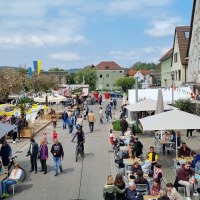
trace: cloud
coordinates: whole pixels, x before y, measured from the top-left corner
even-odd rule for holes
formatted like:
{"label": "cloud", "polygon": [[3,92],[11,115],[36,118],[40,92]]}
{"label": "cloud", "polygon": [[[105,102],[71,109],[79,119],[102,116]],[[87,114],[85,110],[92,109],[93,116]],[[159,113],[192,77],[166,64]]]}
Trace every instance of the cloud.
{"label": "cloud", "polygon": [[152,27],[148,29],[147,28],[144,32],[148,35],[154,37],[163,37],[170,36],[174,34],[175,26],[180,25],[182,20],[180,17],[174,17],[172,18],[165,19],[159,20],[155,20],[151,21],[151,23]]}
{"label": "cloud", "polygon": [[128,59],[132,60],[137,58],[137,53],[134,51],[124,52],[126,51],[110,51],[108,54],[109,56],[115,59],[117,59],[130,60]]}
{"label": "cloud", "polygon": [[61,52],[59,53],[54,53],[49,55],[49,57],[55,60],[62,61],[76,61],[80,60],[80,56],[76,53],[68,52]]}

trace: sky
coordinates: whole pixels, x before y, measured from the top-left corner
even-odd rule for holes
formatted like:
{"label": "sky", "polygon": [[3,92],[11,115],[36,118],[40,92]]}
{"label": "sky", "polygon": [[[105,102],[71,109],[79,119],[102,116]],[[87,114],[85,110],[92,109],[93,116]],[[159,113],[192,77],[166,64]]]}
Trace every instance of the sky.
{"label": "sky", "polygon": [[0,9],[0,66],[30,67],[33,66],[33,60],[42,59],[42,69],[47,70],[54,67],[65,69],[83,68],[83,67],[91,64],[96,65],[103,61],[115,61],[122,67],[130,67],[136,62],[158,62],[162,55],[173,46],[173,38],[175,26],[190,25],[193,0],[36,0],[32,1],[22,0],[1,0]]}

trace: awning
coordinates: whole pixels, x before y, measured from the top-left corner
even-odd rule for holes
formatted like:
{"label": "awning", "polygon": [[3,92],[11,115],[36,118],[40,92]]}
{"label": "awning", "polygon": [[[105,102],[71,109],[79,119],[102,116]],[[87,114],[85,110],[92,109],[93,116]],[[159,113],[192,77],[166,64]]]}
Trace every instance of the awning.
{"label": "awning", "polygon": [[7,134],[7,133],[16,128],[16,125],[12,125],[0,122],[0,138],[1,138]]}

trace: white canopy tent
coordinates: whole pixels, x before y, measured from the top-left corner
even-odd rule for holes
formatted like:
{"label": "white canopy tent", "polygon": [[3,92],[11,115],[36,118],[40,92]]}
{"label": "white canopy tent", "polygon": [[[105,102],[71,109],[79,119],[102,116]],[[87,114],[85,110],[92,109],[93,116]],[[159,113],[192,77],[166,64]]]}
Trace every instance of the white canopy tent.
{"label": "white canopy tent", "polygon": [[1,138],[7,134],[7,133],[16,128],[16,125],[12,125],[0,122],[0,138]]}
{"label": "white canopy tent", "polygon": [[[48,102],[52,102],[59,103],[62,101],[66,101],[67,98],[63,96],[56,94],[56,96],[51,95],[53,96],[48,96]],[[34,100],[35,102],[44,103],[46,102],[46,97],[45,96],[43,97],[38,97],[34,98]]]}
{"label": "white canopy tent", "polygon": [[[134,113],[134,112],[138,112],[143,111],[152,112],[156,110],[157,102],[156,100],[148,99],[126,106],[128,113],[128,121],[131,125],[133,123]],[[164,104],[164,110],[172,110],[177,108],[170,106],[166,104]]]}

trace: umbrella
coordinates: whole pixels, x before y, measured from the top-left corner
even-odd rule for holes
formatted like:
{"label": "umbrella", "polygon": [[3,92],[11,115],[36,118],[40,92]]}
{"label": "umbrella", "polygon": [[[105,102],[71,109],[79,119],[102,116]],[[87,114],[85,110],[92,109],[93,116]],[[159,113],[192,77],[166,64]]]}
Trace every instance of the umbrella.
{"label": "umbrella", "polygon": [[157,101],[155,114],[161,113],[164,112],[164,105],[162,91],[159,87],[158,94]]}
{"label": "umbrella", "polygon": [[7,133],[16,128],[16,125],[12,125],[0,122],[0,138],[1,138],[7,134]]}
{"label": "umbrella", "polygon": [[122,105],[128,104],[127,103],[127,98],[125,93],[123,94]]}

